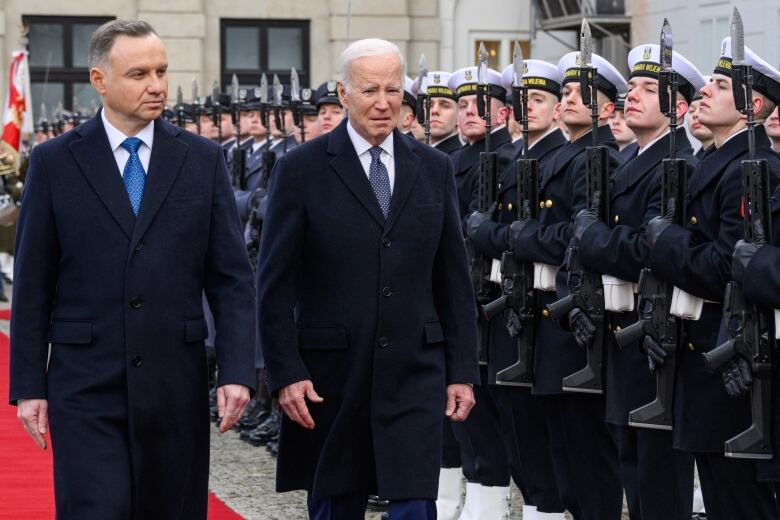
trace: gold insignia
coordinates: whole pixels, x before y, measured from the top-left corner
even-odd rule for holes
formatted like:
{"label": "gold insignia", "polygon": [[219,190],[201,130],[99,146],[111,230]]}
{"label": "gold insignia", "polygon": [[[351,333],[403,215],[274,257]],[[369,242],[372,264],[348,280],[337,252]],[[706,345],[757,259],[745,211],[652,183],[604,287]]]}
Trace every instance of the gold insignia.
{"label": "gold insignia", "polygon": [[575,65],[580,66],[582,66],[582,59],[580,53],[577,53],[576,57],[575,58]]}
{"label": "gold insignia", "polygon": [[649,47],[645,47],[643,53],[643,60],[648,61],[646,60],[650,60],[651,56],[651,47],[647,46]]}
{"label": "gold insignia", "polygon": [[721,56],[725,56],[726,52],[726,41],[723,41],[722,44],[721,52]]}
{"label": "gold insignia", "polygon": [[442,81],[441,80],[440,74],[433,74],[433,83],[438,84]]}
{"label": "gold insignia", "polygon": [[690,221],[693,225],[697,224],[697,218],[695,216],[691,216]]}
{"label": "gold insignia", "polygon": [[464,74],[465,78],[467,81],[471,81],[472,79],[472,71],[470,70],[466,70]]}
{"label": "gold insignia", "polygon": [[523,73],[524,75],[528,74],[528,66],[526,61],[523,61]]}

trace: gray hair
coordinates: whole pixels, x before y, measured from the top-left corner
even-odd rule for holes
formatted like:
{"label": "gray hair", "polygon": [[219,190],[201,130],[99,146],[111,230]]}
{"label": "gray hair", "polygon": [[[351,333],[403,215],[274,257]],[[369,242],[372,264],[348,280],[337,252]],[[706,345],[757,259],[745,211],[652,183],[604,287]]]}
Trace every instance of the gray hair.
{"label": "gray hair", "polygon": [[147,22],[140,20],[117,19],[107,22],[99,27],[93,34],[90,41],[88,55],[88,67],[91,68],[102,65],[106,65],[109,52],[117,38],[121,36],[138,37],[142,37],[150,35],[157,35],[153,27]]}
{"label": "gray hair", "polygon": [[401,66],[401,74],[400,78],[402,85],[405,72],[405,60],[399,48],[393,43],[383,39],[373,38],[369,38],[356,41],[349,45],[341,54],[339,59],[338,78],[347,89],[349,82],[349,76],[351,63],[355,60],[360,58],[376,56],[395,55],[399,58]]}

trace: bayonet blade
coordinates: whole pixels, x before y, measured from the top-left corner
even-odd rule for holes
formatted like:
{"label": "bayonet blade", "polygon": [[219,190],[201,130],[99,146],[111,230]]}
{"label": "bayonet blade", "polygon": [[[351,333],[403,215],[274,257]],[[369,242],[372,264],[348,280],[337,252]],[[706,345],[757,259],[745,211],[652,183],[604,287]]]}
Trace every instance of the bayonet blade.
{"label": "bayonet blade", "polygon": [[273,80],[273,104],[276,106],[282,106],[282,101],[283,87],[277,75],[274,73]]}
{"label": "bayonet blade", "polygon": [[523,65],[523,56],[521,47],[519,42],[516,39],[514,43],[513,56],[513,87],[522,87]]}
{"label": "bayonet blade", "polygon": [[661,70],[668,71],[672,69],[673,49],[673,37],[670,24],[665,17],[663,24],[660,37],[660,64]]}
{"label": "bayonet blade", "polygon": [[591,31],[587,19],[583,19],[581,27],[580,40],[580,56],[583,67],[591,67],[592,63],[593,43]]}
{"label": "bayonet blade", "polygon": [[239,96],[239,82],[236,74],[233,74],[231,80],[231,101],[234,103],[238,102]]}
{"label": "bayonet blade", "polygon": [[269,99],[268,94],[268,83],[267,78],[265,73],[261,74],[260,91],[260,102],[263,104],[267,104]]}
{"label": "bayonet blade", "polygon": [[216,79],[213,83],[211,98],[212,104],[215,106],[219,104],[219,97],[220,91],[219,84],[217,80]]}
{"label": "bayonet blade", "polygon": [[421,54],[419,62],[418,77],[418,93],[427,94],[427,78],[428,72],[427,63],[427,59],[425,55]]}
{"label": "bayonet blade", "polygon": [[300,87],[299,78],[296,69],[293,67],[291,70],[291,84],[290,95],[292,101],[300,101]]}
{"label": "bayonet blade", "polygon": [[481,84],[486,85],[488,81],[487,78],[488,58],[488,54],[485,46],[483,42],[480,42],[478,53],[478,69],[477,73],[478,79],[478,83]]}
{"label": "bayonet blade", "polygon": [[734,7],[731,22],[731,40],[732,62],[733,65],[744,65],[744,30],[741,16],[737,7]]}
{"label": "bayonet blade", "polygon": [[176,101],[176,105],[181,106],[183,103],[183,92],[181,87],[180,84],[177,88]]}
{"label": "bayonet blade", "polygon": [[197,78],[193,78],[192,80],[191,87],[191,91],[193,103],[197,103],[199,98],[198,91],[198,85]]}

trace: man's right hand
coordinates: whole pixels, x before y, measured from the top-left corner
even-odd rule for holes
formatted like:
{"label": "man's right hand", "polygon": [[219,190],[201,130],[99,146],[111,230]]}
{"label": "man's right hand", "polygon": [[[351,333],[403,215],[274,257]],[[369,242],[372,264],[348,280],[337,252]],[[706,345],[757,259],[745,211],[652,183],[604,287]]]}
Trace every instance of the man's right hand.
{"label": "man's right hand", "polygon": [[17,416],[22,423],[25,429],[32,438],[41,449],[46,449],[47,445],[45,435],[48,430],[48,401],[44,399],[24,399],[17,403]]}
{"label": "man's right hand", "polygon": [[313,429],[315,424],[310,414],[305,400],[308,399],[313,403],[320,403],[324,401],[315,391],[311,380],[303,380],[284,387],[279,391],[279,404],[290,419],[305,428],[309,429]]}

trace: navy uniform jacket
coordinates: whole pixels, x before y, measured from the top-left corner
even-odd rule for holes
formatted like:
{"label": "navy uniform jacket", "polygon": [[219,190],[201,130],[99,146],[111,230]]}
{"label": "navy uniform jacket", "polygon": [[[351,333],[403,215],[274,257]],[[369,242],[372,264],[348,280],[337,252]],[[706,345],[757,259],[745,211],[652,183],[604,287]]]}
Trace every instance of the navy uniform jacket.
{"label": "navy uniform jacket", "polygon": [[[688,344],[679,355],[674,410],[674,448],[690,451],[722,453],[724,441],[741,432],[750,424],[749,400],[745,397],[733,398],[726,394],[719,372],[711,373],[705,369],[702,354],[716,347],[722,316],[722,303],[725,287],[731,278],[731,257],[734,245],[742,235],[740,162],[748,157],[746,131],[734,136],[719,148],[705,155],[688,181],[687,220],[685,227],[671,225],[658,239],[650,257],[652,270],[688,293],[716,303],[705,303],[699,321],[685,321],[685,328]],[[765,158],[773,165],[778,165],[777,155],[772,151],[764,127],[759,125],[755,128],[756,158]],[[774,166],[775,176],[780,169]]]}
{"label": "navy uniform jacket", "polygon": [[[585,149],[592,144],[592,133],[588,133],[577,140],[562,146],[541,172],[539,219],[525,226],[513,246],[519,261],[536,262],[559,266],[563,263],[565,253],[571,239],[571,222],[578,212],[585,207],[586,167]],[[583,368],[586,363],[586,352],[576,344],[570,332],[561,329],[552,319],[541,319],[537,332],[537,346],[535,354],[534,394],[561,394],[562,379]],[[608,125],[598,127],[598,142],[608,148],[610,160],[609,167],[612,172],[620,163],[616,141]],[[556,292],[540,292],[540,308],[559,299]]]}
{"label": "navy uniform jacket", "polygon": [[622,161],[625,162],[633,158],[638,151],[639,147],[638,143],[635,141],[628,145],[618,152],[620,156]]}
{"label": "navy uniform jacket", "polygon": [[309,489],[315,499],[355,492],[377,494],[388,499],[436,499],[441,456],[446,384],[479,382],[474,298],[469,276],[451,164],[447,156],[394,130],[395,185],[386,222],[347,132],[346,119],[334,130],[291,151],[277,162],[271,179],[268,209],[261,238],[257,294],[261,341],[271,393],[295,382],[310,379],[325,402],[309,405],[316,427],[311,431],[283,418],[277,470],[277,490]]}
{"label": "navy uniform jacket", "polygon": [[[516,220],[517,182],[516,164],[514,160],[502,171],[498,199],[499,203],[495,221],[487,222],[480,227],[475,237],[475,245],[478,252],[500,259],[503,252],[509,249],[508,230],[511,223]],[[492,320],[490,326],[490,345],[488,371],[489,383],[495,383],[495,373],[517,362],[517,340],[510,337],[505,324],[505,318],[503,313]],[[540,172],[567,141],[560,130],[556,130],[537,142],[529,151],[529,158],[537,159]],[[522,150],[515,155],[514,159],[519,159],[522,154]]]}
{"label": "navy uniform jacket", "polygon": [[[667,134],[629,162],[625,163],[614,172],[611,178],[610,207],[610,226],[598,221],[588,227],[578,245],[583,264],[603,274],[608,274],[629,282],[637,283],[641,269],[649,265],[650,252],[645,233],[647,223],[660,213],[663,160],[669,156],[670,135]],[[638,342],[620,349],[613,335],[609,334],[610,345],[607,351],[606,372],[607,422],[620,425],[627,425],[629,412],[652,401],[656,395],[656,376],[648,370],[646,355],[641,354]],[[677,158],[687,161],[690,175],[696,162],[692,148],[684,129],[678,128],[676,135]],[[611,329],[624,328],[638,320],[637,311],[619,313],[607,312],[607,318]]]}
{"label": "navy uniform jacket", "polygon": [[263,173],[263,153],[268,147],[268,143],[264,141],[258,149],[253,152],[251,143],[246,149],[246,156],[244,186],[244,190],[235,190],[236,205],[242,222],[248,221],[251,208],[251,199],[255,190],[259,187]]}
{"label": "navy uniform jacket", "polygon": [[462,148],[463,148],[463,144],[460,139],[460,137],[457,132],[456,133],[433,146],[435,148],[445,154],[452,156]]}
{"label": "navy uniform jacket", "polygon": [[[94,493],[132,494],[132,518],[205,518],[209,455],[208,388],[204,341],[207,335],[201,298],[204,290],[215,316],[220,340],[216,351],[219,367],[218,384],[237,383],[254,388],[254,330],[252,275],[220,146],[159,119],[155,121],[153,146],[139,217],[134,216],[99,114],[76,129],[36,147],[32,153],[17,230],[11,342],[10,399],[46,398],[49,404],[58,509],[63,518],[114,518],[114,513],[91,508]],[[95,489],[94,477],[109,472],[105,490]]]}

